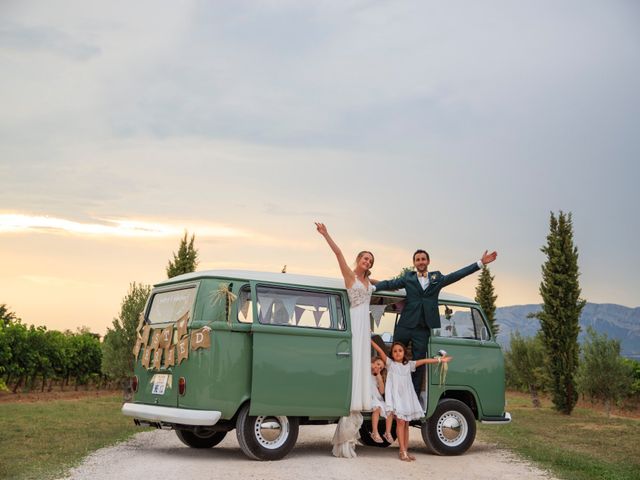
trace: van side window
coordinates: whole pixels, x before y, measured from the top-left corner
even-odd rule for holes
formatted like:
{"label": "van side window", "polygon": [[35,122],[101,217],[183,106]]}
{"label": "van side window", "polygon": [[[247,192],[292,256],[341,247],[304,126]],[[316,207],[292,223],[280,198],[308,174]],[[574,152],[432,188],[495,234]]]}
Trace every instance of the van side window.
{"label": "van side window", "polygon": [[[263,324],[326,329],[344,330],[344,319],[332,314],[331,303],[336,302],[336,305],[340,304],[339,311],[341,311],[340,296],[327,293],[300,290],[257,286],[258,321]],[[336,296],[336,300],[330,298]]]}
{"label": "van side window", "polygon": [[175,322],[186,313],[190,312],[195,299],[196,289],[194,285],[190,287],[161,292],[154,294],[149,311],[148,320],[150,324],[167,323]]}
{"label": "van side window", "polygon": [[250,287],[245,285],[240,291],[238,297],[238,303],[237,301],[238,308],[237,317],[239,322],[244,323],[253,323],[253,307],[252,303]]}
{"label": "van side window", "polygon": [[439,309],[441,325],[441,329],[434,329],[431,335],[448,338],[456,338],[479,339],[481,332],[477,325],[477,320],[471,307],[464,306],[444,305],[440,305]]}

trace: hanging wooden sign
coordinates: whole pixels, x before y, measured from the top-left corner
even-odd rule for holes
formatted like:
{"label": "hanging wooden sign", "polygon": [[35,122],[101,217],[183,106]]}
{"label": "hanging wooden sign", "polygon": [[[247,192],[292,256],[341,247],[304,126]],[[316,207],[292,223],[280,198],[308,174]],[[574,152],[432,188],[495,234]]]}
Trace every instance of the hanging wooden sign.
{"label": "hanging wooden sign", "polygon": [[205,327],[191,332],[191,350],[196,350],[202,348],[210,348],[210,336],[209,332],[211,331],[210,327]]}
{"label": "hanging wooden sign", "polygon": [[186,336],[179,340],[176,347],[177,349],[177,364],[179,365],[183,360],[188,359],[189,351],[189,336]]}

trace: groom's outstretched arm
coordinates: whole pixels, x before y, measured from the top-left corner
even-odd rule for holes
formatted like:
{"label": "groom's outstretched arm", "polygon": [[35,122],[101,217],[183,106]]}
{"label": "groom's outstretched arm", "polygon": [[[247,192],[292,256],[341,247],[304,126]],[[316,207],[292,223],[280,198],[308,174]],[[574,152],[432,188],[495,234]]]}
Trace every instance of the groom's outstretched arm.
{"label": "groom's outstretched arm", "polygon": [[405,276],[390,280],[379,281],[375,286],[376,291],[380,291],[384,290],[389,291],[397,290],[405,287]]}
{"label": "groom's outstretched arm", "polygon": [[497,257],[497,252],[493,252],[489,253],[485,251],[480,260],[477,262],[461,269],[444,276],[441,282],[441,286],[444,287],[458,281],[463,278],[481,269],[483,265],[493,262]]}
{"label": "groom's outstretched arm", "polygon": [[446,286],[456,282],[469,275],[479,270],[480,270],[482,263],[479,261],[477,262],[444,276],[441,281],[440,284],[442,288]]}

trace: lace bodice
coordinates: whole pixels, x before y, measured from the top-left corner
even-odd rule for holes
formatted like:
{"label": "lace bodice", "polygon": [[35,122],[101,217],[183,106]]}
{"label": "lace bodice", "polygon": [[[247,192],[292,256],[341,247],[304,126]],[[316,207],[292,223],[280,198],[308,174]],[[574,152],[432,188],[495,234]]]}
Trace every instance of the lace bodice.
{"label": "lace bodice", "polygon": [[374,290],[374,286],[370,283],[368,288],[356,277],[355,281],[351,288],[348,288],[347,291],[350,302],[351,308],[358,306],[365,303],[368,304],[370,303],[371,296]]}

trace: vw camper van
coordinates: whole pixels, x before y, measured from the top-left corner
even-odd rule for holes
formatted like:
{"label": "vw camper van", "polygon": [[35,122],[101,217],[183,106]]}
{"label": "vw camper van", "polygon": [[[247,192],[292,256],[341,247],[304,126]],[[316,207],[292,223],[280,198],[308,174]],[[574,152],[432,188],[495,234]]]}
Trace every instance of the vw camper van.
{"label": "vw camper van", "polygon": [[[252,460],[274,460],[282,458],[295,446],[300,425],[336,423],[339,417],[348,415],[351,391],[351,330],[348,298],[342,279],[274,273],[217,270],[191,273],[168,279],[154,286],[140,321],[135,349],[134,396],[132,401],[123,405],[122,411],[139,425],[173,429],[183,443],[192,448],[210,448],[220,443],[230,431],[235,430],[240,448]],[[505,384],[503,356],[479,305],[470,299],[441,291],[439,303],[443,328],[432,331],[428,353],[434,357],[442,349],[454,357],[446,372],[439,371],[442,365],[429,365],[421,398],[425,411],[425,418],[412,424],[421,429],[424,442],[433,453],[447,455],[463,454],[474,442],[477,421],[491,423],[509,423],[510,417],[505,410]],[[403,307],[404,291],[375,292],[370,305],[372,332],[376,341],[391,344],[395,323]],[[366,416],[361,432],[363,443],[376,447],[389,445],[374,443],[369,436],[371,420]]]}

